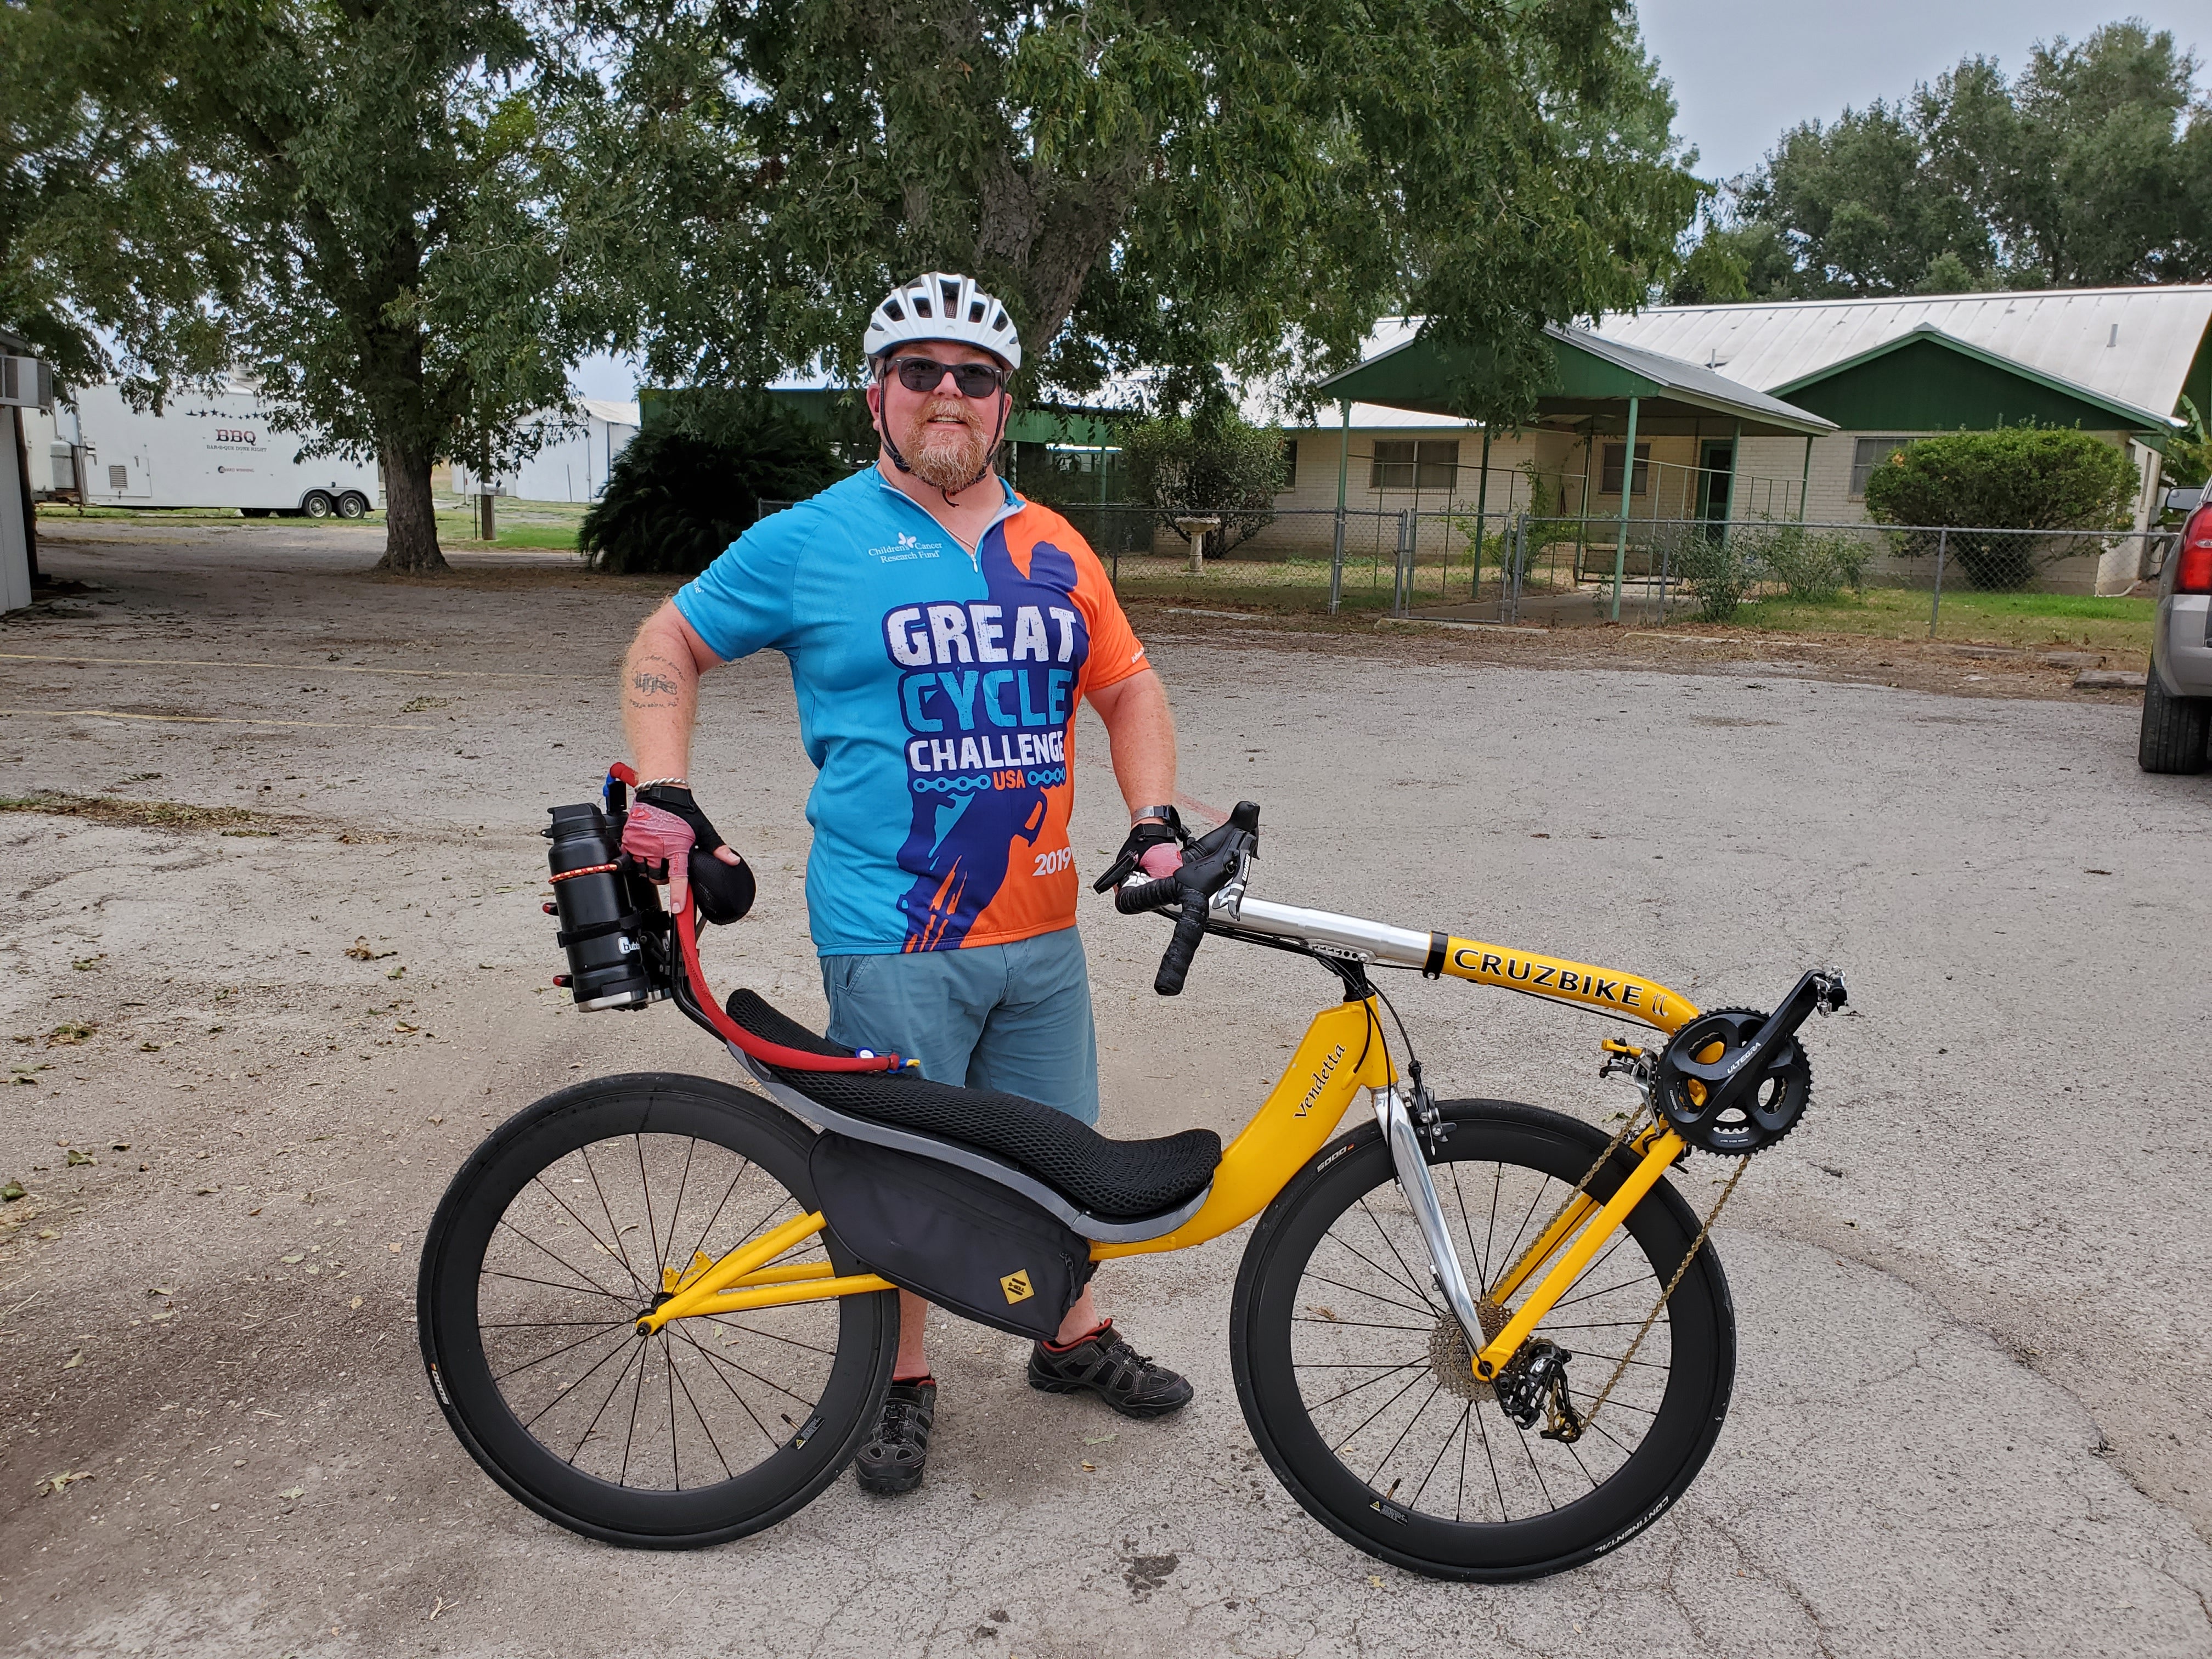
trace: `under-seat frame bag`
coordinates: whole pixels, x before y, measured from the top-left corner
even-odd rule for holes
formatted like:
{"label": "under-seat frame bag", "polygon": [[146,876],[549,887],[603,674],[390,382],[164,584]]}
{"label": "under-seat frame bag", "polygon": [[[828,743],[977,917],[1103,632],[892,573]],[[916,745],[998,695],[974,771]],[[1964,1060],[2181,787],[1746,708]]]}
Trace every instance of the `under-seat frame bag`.
{"label": "under-seat frame bag", "polygon": [[816,1141],[811,1155],[811,1175],[825,1220],[842,1245],[868,1269],[938,1305],[998,1329],[1043,1340],[1054,1339],[1065,1314],[1079,1298],[1093,1270],[1088,1242],[1034,1201],[977,1173],[932,1159],[825,1132]]}

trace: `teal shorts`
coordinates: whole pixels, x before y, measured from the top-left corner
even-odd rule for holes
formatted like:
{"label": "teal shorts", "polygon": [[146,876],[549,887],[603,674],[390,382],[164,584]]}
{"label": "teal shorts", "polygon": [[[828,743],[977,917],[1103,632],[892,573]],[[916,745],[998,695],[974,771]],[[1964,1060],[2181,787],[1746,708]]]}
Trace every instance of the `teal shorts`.
{"label": "teal shorts", "polygon": [[933,1081],[1017,1094],[1054,1107],[1090,1125],[1099,1117],[1096,1042],[1085,956],[1077,929],[1070,927],[1017,942],[933,951],[823,957],[820,964],[831,1017],[826,1035],[831,1042],[918,1060],[924,1076]]}

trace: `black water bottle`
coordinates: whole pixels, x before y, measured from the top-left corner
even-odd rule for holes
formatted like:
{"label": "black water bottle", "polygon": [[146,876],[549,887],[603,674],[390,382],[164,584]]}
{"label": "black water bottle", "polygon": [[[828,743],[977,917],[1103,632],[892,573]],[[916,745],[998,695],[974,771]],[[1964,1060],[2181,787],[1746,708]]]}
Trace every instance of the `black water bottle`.
{"label": "black water bottle", "polygon": [[581,1010],[641,1006],[669,994],[656,981],[649,959],[644,907],[651,902],[634,890],[643,883],[620,868],[618,838],[599,805],[586,803],[550,808],[549,860],[561,929],[557,939],[567,954],[571,972],[561,977]]}

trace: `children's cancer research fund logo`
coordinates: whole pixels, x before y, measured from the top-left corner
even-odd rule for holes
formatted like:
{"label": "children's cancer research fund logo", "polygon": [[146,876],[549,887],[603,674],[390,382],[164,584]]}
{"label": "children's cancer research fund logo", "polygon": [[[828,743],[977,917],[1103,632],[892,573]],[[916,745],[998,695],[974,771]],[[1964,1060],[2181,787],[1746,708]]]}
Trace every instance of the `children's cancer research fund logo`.
{"label": "children's cancer research fund logo", "polygon": [[884,564],[938,558],[943,551],[943,544],[934,541],[925,543],[911,532],[899,532],[892,543],[869,548],[868,552]]}
{"label": "children's cancer research fund logo", "polygon": [[885,613],[882,625],[885,649],[900,670],[897,690],[912,810],[898,863],[915,878],[902,899],[908,950],[957,948],[1014,872],[1017,842],[1026,845],[1018,866],[1022,876],[1070,879],[1062,824],[1049,845],[1039,842],[1048,817],[1046,792],[1067,782],[1066,738],[1090,647],[1088,629],[1073,599],[1076,574],[1071,556],[1046,542],[1034,545],[1024,570],[1010,556],[1001,528],[994,528],[979,548],[978,567],[988,586],[985,600],[903,605]]}

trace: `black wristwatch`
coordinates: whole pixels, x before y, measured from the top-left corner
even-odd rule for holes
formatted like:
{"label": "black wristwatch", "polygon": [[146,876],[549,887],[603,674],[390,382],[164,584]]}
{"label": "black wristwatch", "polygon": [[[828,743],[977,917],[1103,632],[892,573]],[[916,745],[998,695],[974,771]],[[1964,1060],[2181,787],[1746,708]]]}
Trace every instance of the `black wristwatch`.
{"label": "black wristwatch", "polygon": [[1133,824],[1144,819],[1152,818],[1172,824],[1177,821],[1177,814],[1173,805],[1163,805],[1134,809],[1131,814],[1131,821]]}

